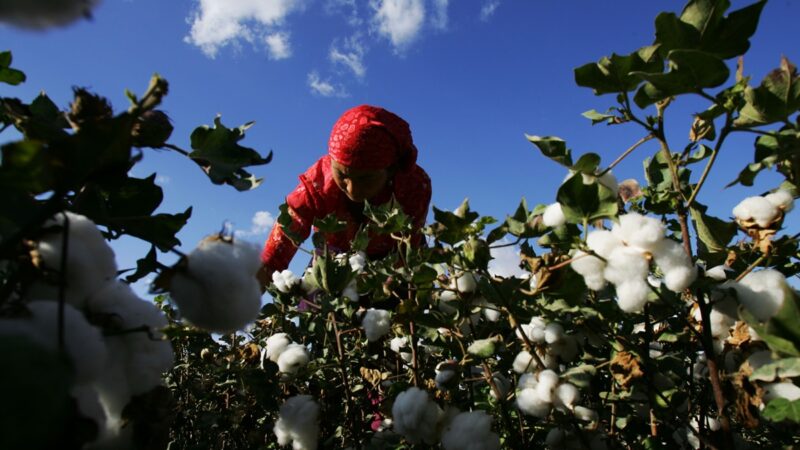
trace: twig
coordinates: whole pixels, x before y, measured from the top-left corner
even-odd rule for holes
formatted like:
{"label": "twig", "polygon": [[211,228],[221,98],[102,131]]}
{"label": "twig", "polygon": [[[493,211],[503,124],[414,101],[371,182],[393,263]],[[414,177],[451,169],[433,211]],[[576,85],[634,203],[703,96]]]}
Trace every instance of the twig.
{"label": "twig", "polygon": [[693,203],[706,180],[714,163],[716,160],[722,145],[729,133],[732,121],[731,112],[727,113],[725,125],[721,132],[707,164],[706,165],[692,193],[686,203],[687,210]]}
{"label": "twig", "polygon": [[738,282],[740,281],[753,270],[757,267],[767,258],[768,254],[763,254],[758,258],[743,271],[743,272],[734,280]]}
{"label": "twig", "polygon": [[187,151],[175,145],[169,143],[165,143],[164,142],[163,147],[168,148],[188,157],[190,153],[190,152]]}
{"label": "twig", "polygon": [[650,133],[642,138],[631,146],[624,152],[605,169],[598,174],[597,177],[601,177],[602,176],[611,170],[625,158],[642,144],[654,138],[654,134]]}

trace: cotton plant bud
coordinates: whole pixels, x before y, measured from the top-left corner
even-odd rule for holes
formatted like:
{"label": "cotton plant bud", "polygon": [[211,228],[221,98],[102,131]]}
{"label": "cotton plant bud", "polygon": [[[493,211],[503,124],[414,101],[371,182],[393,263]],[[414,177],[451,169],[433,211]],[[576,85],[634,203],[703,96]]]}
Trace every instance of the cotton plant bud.
{"label": "cotton plant bud", "polygon": [[273,429],[279,445],[283,446],[291,443],[293,450],[316,450],[318,443],[319,426],[318,424],[319,406],[310,395],[299,395],[289,398],[280,408],[279,417],[275,424]]}
{"label": "cotton plant bud", "polygon": [[562,207],[560,203],[556,202],[547,206],[542,216],[543,224],[548,227],[555,228],[564,225],[566,222],[566,218],[563,212]]}
{"label": "cotton plant bud", "polygon": [[553,344],[557,342],[562,340],[565,336],[563,326],[557,323],[553,322],[546,325],[544,332],[545,341],[549,344]]}
{"label": "cotton plant bud", "polygon": [[774,383],[768,383],[763,386],[765,392],[763,398],[764,402],[768,402],[776,398],[783,398],[793,402],[794,401],[800,399],[800,387],[790,382],[778,382]]}
{"label": "cotton plant bud", "polygon": [[438,389],[444,390],[450,387],[453,382],[457,380],[458,370],[459,367],[457,361],[453,360],[439,362],[435,368],[435,383]]}
{"label": "cotton plant bud", "polygon": [[460,293],[465,294],[469,294],[475,292],[477,288],[477,280],[474,274],[466,272],[456,279],[454,284],[452,287],[459,291]]}
{"label": "cotton plant bud", "polygon": [[492,417],[481,410],[467,412],[463,412],[455,416],[444,429],[442,435],[442,447],[446,450],[500,450],[500,440],[498,434],[492,432],[491,427]]}
{"label": "cotton plant bud", "polygon": [[777,190],[763,197],[767,200],[767,201],[779,209],[785,212],[789,212],[793,209],[793,205],[794,199],[791,193],[787,191],[783,190]]}
{"label": "cotton plant bud", "polygon": [[349,264],[354,273],[359,273],[363,272],[367,264],[367,260],[366,255],[363,251],[359,251],[350,256],[348,259]]}
{"label": "cotton plant bud", "polygon": [[0,21],[24,28],[43,29],[58,26],[63,26],[84,18],[91,17],[91,12],[101,0],[7,0],[0,3]]}
{"label": "cotton plant bud", "polygon": [[286,333],[275,333],[266,340],[266,358],[275,363],[277,363],[280,356],[292,342]]}
{"label": "cotton plant bud", "polygon": [[595,422],[599,421],[599,417],[598,412],[594,410],[580,405],[576,405],[573,410],[575,417],[579,420],[590,422]]}
{"label": "cotton plant bud", "polygon": [[[64,349],[74,372],[74,379],[77,384],[92,382],[102,373],[108,358],[108,352],[101,330],[89,324],[82,313],[69,304],[64,304]],[[26,305],[30,313],[30,317],[15,319],[0,319],[0,335],[20,335],[28,337],[32,340],[48,350],[55,352],[59,349],[59,304],[54,301],[33,301]]]}
{"label": "cotton plant bud", "polygon": [[536,389],[538,396],[543,400],[549,403],[553,403],[554,393],[559,381],[558,375],[552,370],[547,369],[539,373],[538,378],[538,383]]}
{"label": "cotton plant bud", "polygon": [[606,265],[604,261],[588,253],[578,250],[573,255],[570,265],[575,272],[582,276],[587,287],[592,290],[598,291],[604,288],[606,284],[606,280],[603,275]]}
{"label": "cotton plant bud", "polygon": [[444,413],[438,405],[430,399],[427,392],[415,387],[411,387],[397,396],[392,407],[393,430],[404,437],[410,444],[417,444],[424,443],[432,446],[438,441],[437,434],[437,425]]}
{"label": "cotton plant bud", "polygon": [[294,286],[299,284],[302,281],[296,277],[290,270],[286,269],[287,270],[273,272],[272,277],[273,283],[280,292],[285,293],[289,293]]}
{"label": "cotton plant bud", "polygon": [[[108,281],[116,278],[117,270],[114,253],[94,223],[84,216],[65,211],[69,228],[66,263],[63,269],[66,282],[65,301],[80,309],[85,305],[86,299]],[[57,272],[61,272],[62,256],[64,241],[64,228],[60,228],[47,231],[37,244],[37,253],[44,267]],[[46,285],[42,282],[36,282],[32,287],[28,297],[34,300],[58,298],[59,287]],[[44,223],[44,228],[59,227],[65,227],[64,214],[59,213]]]}
{"label": "cotton plant bud", "polygon": [[286,347],[279,355],[277,362],[280,372],[292,376],[296,374],[301,369],[307,365],[310,359],[308,351],[305,346],[297,343],[289,343]]}
{"label": "cotton plant bud", "polygon": [[221,239],[207,238],[186,257],[186,267],[182,270],[176,270],[171,280],[170,289],[171,296],[183,316],[194,325],[212,331],[226,333],[244,328],[249,323],[255,320],[261,308],[261,291],[256,275],[260,265],[259,252],[255,246],[244,241],[227,242]]}
{"label": "cotton plant bud", "polygon": [[575,401],[580,397],[580,393],[577,387],[570,383],[561,383],[555,388],[554,403],[555,407],[562,407],[572,411]]}
{"label": "cotton plant bud", "polygon": [[624,282],[616,286],[617,303],[621,310],[628,313],[637,313],[642,311],[647,302],[650,289],[646,281],[639,279],[631,279],[630,281]]}
{"label": "cotton plant bud", "polygon": [[516,373],[521,374],[528,372],[533,372],[538,366],[532,355],[528,351],[524,350],[517,354],[513,362],[512,367]]}
{"label": "cotton plant bud", "polygon": [[373,342],[385,335],[391,330],[391,314],[389,311],[370,308],[363,317],[362,322],[368,341]]}
{"label": "cotton plant bud", "polygon": [[390,346],[391,350],[398,354],[404,362],[409,363],[412,361],[413,357],[409,343],[407,337],[394,337],[390,342]]}
{"label": "cotton plant bud", "polygon": [[490,387],[489,395],[496,400],[503,400],[506,398],[511,386],[510,380],[499,372],[495,372],[492,376],[492,380],[496,389]]}
{"label": "cotton plant bud", "polygon": [[665,228],[662,222],[658,219],[633,212],[619,216],[619,223],[613,225],[611,232],[618,238],[630,246],[646,251],[653,251],[656,247],[664,238],[665,232]]}
{"label": "cotton plant bud", "polygon": [[620,238],[609,230],[594,230],[587,235],[587,246],[595,253],[604,259],[608,259],[613,251],[617,248],[623,246],[624,244]]}
{"label": "cotton plant bud", "polygon": [[774,204],[764,197],[758,196],[754,196],[743,199],[733,210],[733,214],[737,222],[741,224],[746,224],[750,222],[755,222],[760,228],[767,228],[781,215],[781,210]]}

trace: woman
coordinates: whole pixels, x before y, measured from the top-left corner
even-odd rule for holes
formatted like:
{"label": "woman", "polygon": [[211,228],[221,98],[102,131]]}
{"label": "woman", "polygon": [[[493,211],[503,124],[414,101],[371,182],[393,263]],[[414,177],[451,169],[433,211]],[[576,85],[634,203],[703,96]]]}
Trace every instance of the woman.
{"label": "woman", "polygon": [[[366,220],[362,213],[365,199],[373,204],[382,204],[394,197],[411,220],[416,231],[412,242],[418,244],[423,239],[418,230],[424,225],[431,197],[431,182],[425,171],[416,164],[417,154],[408,123],[396,115],[380,107],[361,105],[346,111],[334,125],[328,144],[328,154],[322,157],[299,177],[301,182],[285,199],[293,219],[291,231],[304,239],[308,237],[314,219],[323,218],[333,213],[348,225],[343,231],[326,235],[327,246],[335,251],[347,251],[357,231]],[[273,271],[286,269],[298,249],[277,222],[266,241],[261,257],[262,263],[259,278],[263,286],[269,285]],[[373,235],[366,250],[368,258],[379,258],[390,252],[397,245],[389,235]]]}

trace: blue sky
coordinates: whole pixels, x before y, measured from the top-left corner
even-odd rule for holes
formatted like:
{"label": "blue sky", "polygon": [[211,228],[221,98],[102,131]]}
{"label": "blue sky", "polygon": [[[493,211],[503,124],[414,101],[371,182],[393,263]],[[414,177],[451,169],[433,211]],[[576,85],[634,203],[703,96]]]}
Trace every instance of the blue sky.
{"label": "blue sky", "polygon": [[[576,153],[597,152],[607,164],[644,134],[634,127],[591,126],[580,114],[589,109],[605,110],[614,99],[594,96],[590,90],[574,85],[572,69],[614,52],[628,53],[653,41],[653,20],[660,10],[680,12],[683,1],[498,0],[103,0],[93,12],[93,19],[42,32],[0,25],[0,42],[14,53],[14,66],[26,72],[29,80],[20,87],[0,86],[0,93],[29,101],[42,89],[60,105],[68,105],[72,86],[84,86],[109,98],[117,110],[126,109],[125,88],[141,93],[155,71],[170,81],[170,93],[163,106],[176,125],[171,142],[187,149],[193,127],[211,123],[217,113],[228,127],[255,120],[243,144],[263,153],[274,150],[273,163],[252,170],[265,181],[258,189],[245,193],[210,184],[198,168],[175,153],[148,151],[134,173],[140,177],[156,172],[165,191],[164,212],[179,212],[193,204],[194,215],[180,237],[186,252],[204,235],[218,230],[228,220],[246,238],[260,243],[266,235],[263,225],[268,225],[287,193],[296,186],[297,176],[325,152],[331,125],[346,108],[364,103],[381,105],[407,119],[420,152],[419,164],[432,176],[434,206],[452,210],[467,196],[474,210],[503,219],[525,196],[530,205],[552,202],[565,171],[539,154],[523,134],[561,136]],[[800,1],[774,0],[767,5],[745,61],[745,72],[757,82],[785,56],[797,64],[800,60],[796,31]],[[752,137],[731,139],[701,198],[718,215],[729,218],[731,208],[746,195],[754,195],[777,186],[776,177],[760,176],[755,189],[722,189],[752,157]],[[685,103],[672,106],[669,137],[682,149],[696,104]],[[655,151],[655,144],[643,147],[614,171],[619,179],[636,178],[644,183],[641,160]],[[120,267],[131,267],[144,250],[130,241],[117,245]],[[300,254],[291,267],[298,271],[308,261]],[[733,10],[753,2],[733,0]]]}

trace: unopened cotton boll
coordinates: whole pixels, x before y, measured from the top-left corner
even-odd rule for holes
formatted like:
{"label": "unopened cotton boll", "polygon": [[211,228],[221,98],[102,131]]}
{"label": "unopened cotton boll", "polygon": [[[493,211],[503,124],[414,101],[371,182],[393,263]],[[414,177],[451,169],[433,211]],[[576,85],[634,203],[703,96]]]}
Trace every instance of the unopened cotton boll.
{"label": "unopened cotton boll", "polygon": [[[64,214],[58,214],[44,223],[44,228],[57,227],[68,227],[67,256],[64,271],[66,282],[65,298],[67,302],[81,309],[85,304],[86,299],[108,281],[116,278],[117,268],[113,251],[96,226],[91,220],[82,215],[66,212],[67,225],[65,226]],[[64,228],[45,232],[37,245],[37,251],[45,267],[55,271],[61,271],[62,257],[64,242]],[[28,296],[34,300],[41,300],[57,298],[59,287],[46,285],[42,282],[36,282]]]}
{"label": "unopened cotton boll", "polygon": [[9,23],[13,25],[26,28],[43,29],[56,26],[62,26],[90,16],[91,10],[99,4],[100,0],[5,0],[0,3],[0,21]]}
{"label": "unopened cotton boll", "polygon": [[372,342],[377,340],[389,332],[391,328],[391,315],[389,311],[370,308],[366,313],[362,321],[362,325],[364,328],[368,341]]}
{"label": "unopened cotton boll", "polygon": [[744,222],[752,220],[760,227],[765,228],[769,226],[774,220],[778,218],[780,211],[776,206],[764,197],[758,196],[744,198],[733,210],[733,214],[737,221]]}
{"label": "unopened cotton boll", "polygon": [[664,238],[665,228],[662,222],[658,219],[633,212],[619,216],[619,222],[612,227],[612,233],[618,238],[623,241],[628,245],[646,251],[652,251]]}
{"label": "unopened cotton boll", "polygon": [[309,361],[309,353],[305,346],[295,343],[291,343],[280,353],[277,362],[280,372],[285,374],[294,375],[299,370],[307,365]]}
{"label": "unopened cotton boll", "polygon": [[437,443],[437,425],[443,413],[440,407],[428,397],[427,392],[415,387],[411,387],[398,395],[392,407],[393,428],[396,433],[400,434],[411,444],[425,443],[431,445]]}
{"label": "unopened cotton boll", "polygon": [[570,265],[575,272],[583,276],[584,281],[589,289],[597,291],[602,289],[606,286],[606,281],[603,275],[606,265],[604,261],[594,256],[579,250],[574,253]]}
{"label": "unopened cotton boll", "polygon": [[523,350],[517,354],[514,361],[512,365],[513,369],[516,373],[521,374],[528,372],[533,372],[537,368],[537,364],[532,355],[527,351]]}
{"label": "unopened cotton boll", "polygon": [[[741,303],[757,318],[761,321],[765,321],[777,314],[787,297],[787,290],[790,289],[783,274],[773,269],[764,269],[766,270],[755,271],[748,274],[737,284],[733,284]],[[740,288],[745,286],[747,289]]]}
{"label": "unopened cotton boll", "polygon": [[551,403],[544,400],[539,396],[536,389],[526,388],[527,389],[518,390],[516,396],[516,403],[519,410],[525,414],[536,417],[541,418],[547,417],[550,413],[552,407]]}
{"label": "unopened cotton boll", "polygon": [[647,301],[650,289],[646,281],[639,279],[631,279],[630,281],[624,282],[616,286],[617,302],[621,310],[628,313],[637,313],[642,311]]}
{"label": "unopened cotton boll", "polygon": [[319,406],[310,395],[300,395],[289,398],[280,408],[279,417],[273,429],[279,445],[283,446],[291,443],[293,450],[312,450],[317,449],[319,429],[318,421]]}
{"label": "unopened cotton boll", "polygon": [[288,346],[292,343],[287,334],[282,332],[274,334],[267,339],[266,344],[266,358],[273,362],[277,363],[280,356]]}
{"label": "unopened cotton boll", "polygon": [[787,191],[783,190],[777,190],[763,197],[767,200],[767,201],[779,209],[785,212],[791,211],[793,207],[793,203],[794,199],[791,193]]}
{"label": "unopened cotton boll", "polygon": [[477,410],[478,411],[463,412],[455,416],[445,428],[442,437],[442,445],[445,450],[498,450],[500,447],[500,441],[499,436],[491,431],[491,426],[492,418],[485,411]]}
{"label": "unopened cotton boll", "polygon": [[566,222],[566,218],[563,212],[562,207],[560,203],[556,202],[547,206],[542,216],[543,224],[548,227],[555,228],[564,225]]}
{"label": "unopened cotton boll", "polygon": [[208,330],[225,333],[241,329],[256,319],[261,307],[261,291],[256,276],[260,263],[258,251],[254,246],[243,241],[226,242],[221,240],[206,239],[194,250],[187,257],[185,270],[177,270],[171,280],[170,292],[182,315],[194,325]]}

